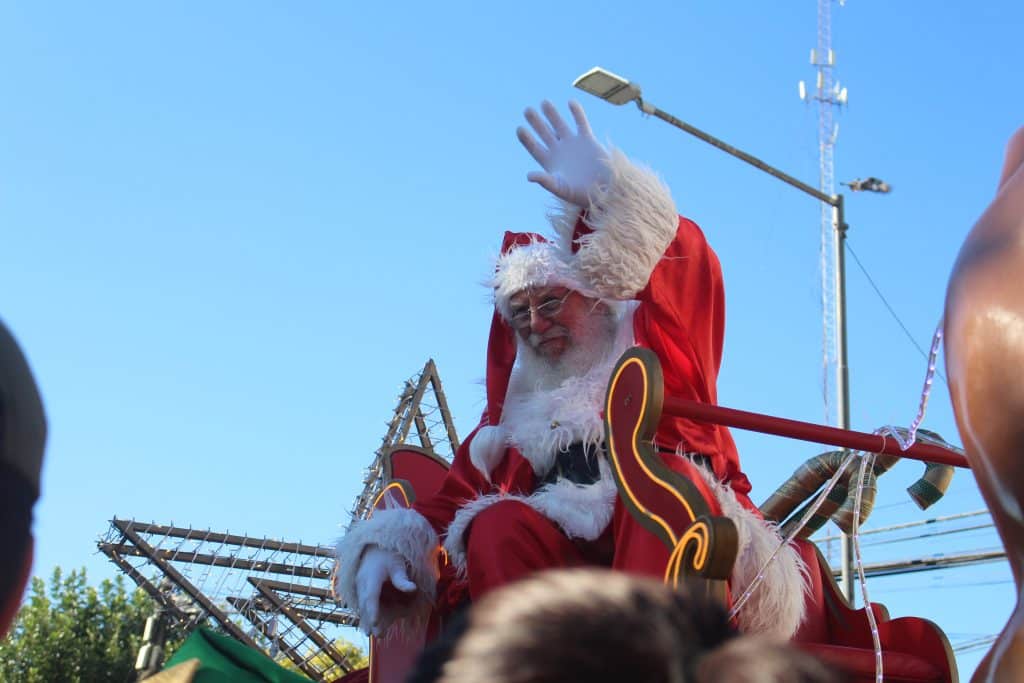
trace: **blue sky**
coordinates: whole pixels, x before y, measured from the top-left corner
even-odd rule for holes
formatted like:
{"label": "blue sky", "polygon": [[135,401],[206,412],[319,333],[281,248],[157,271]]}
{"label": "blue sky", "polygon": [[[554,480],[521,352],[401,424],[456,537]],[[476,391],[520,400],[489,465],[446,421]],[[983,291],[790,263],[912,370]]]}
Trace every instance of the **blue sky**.
{"label": "blue sky", "polygon": [[[503,229],[543,229],[548,196],[524,177],[534,164],[514,138],[525,106],[578,97],[597,133],[663,174],[682,213],[700,222],[724,264],[728,306],[727,341],[719,392],[721,404],[818,422],[823,418],[818,270],[818,207],[812,199],[631,107],[616,108],[570,88],[574,77],[598,64],[641,83],[648,101],[815,185],[817,177],[816,111],[797,99],[797,80],[814,81],[808,55],[816,40],[816,3],[701,2],[441,3],[2,3],[0,18],[0,314],[24,344],[44,392],[53,430],[37,519],[37,572],[85,564],[95,577],[114,574],[94,543],[112,515],[326,543],[338,534],[404,379],[435,358],[461,435],[471,428],[482,406],[483,350],[490,310],[483,280]],[[919,345],[926,348],[941,313],[945,282],[963,236],[993,194],[1005,141],[1024,120],[1017,46],[1024,10],[1018,3],[904,3],[852,0],[832,12],[838,78],[850,91],[850,105],[837,116],[836,180],[875,175],[893,184],[892,194],[847,196],[850,245]],[[852,425],[864,430],[913,419],[926,365],[852,260],[848,266]],[[1014,597],[1005,567],[987,566],[872,583],[872,598],[886,603],[893,615],[922,614],[965,636],[998,632]],[[818,447],[737,433],[743,461],[760,501]],[[901,492],[921,471],[909,462],[885,477],[873,526],[921,518]],[[982,507],[970,476],[961,472],[936,516]],[[925,426],[957,441],[946,389],[939,380]],[[964,676],[978,659],[961,658]],[[907,553],[942,551],[935,543]]]}

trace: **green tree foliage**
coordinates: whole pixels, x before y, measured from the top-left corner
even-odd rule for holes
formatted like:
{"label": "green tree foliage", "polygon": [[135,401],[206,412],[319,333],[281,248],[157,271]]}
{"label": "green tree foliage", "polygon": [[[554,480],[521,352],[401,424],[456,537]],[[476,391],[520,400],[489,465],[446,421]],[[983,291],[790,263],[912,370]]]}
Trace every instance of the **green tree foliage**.
{"label": "green tree foliage", "polygon": [[[356,645],[340,637],[332,643],[352,670],[361,669],[367,667],[369,663],[366,653]],[[311,665],[320,671],[325,671],[336,665],[331,657],[323,652],[318,652],[309,660]],[[284,654],[278,656],[276,660],[278,664],[287,669],[299,673],[304,673]],[[308,650],[304,656],[308,657],[312,653]]]}
{"label": "green tree foliage", "polygon": [[[155,612],[155,602],[140,590],[128,591],[122,576],[101,582],[98,588],[88,585],[84,568],[64,576],[59,567],[54,570],[48,591],[43,579],[33,577],[29,598],[23,606],[8,637],[0,642],[0,681],[7,683],[99,683],[108,681],[122,683],[134,680],[134,662],[140,646],[146,618]],[[182,642],[171,633],[168,642],[168,654]]]}

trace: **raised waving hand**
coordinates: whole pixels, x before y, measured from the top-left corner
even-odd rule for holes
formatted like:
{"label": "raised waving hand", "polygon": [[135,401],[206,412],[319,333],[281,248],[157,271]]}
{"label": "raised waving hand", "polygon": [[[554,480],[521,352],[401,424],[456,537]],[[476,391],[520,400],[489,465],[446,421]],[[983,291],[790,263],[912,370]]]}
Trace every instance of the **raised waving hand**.
{"label": "raised waving hand", "polygon": [[527,179],[540,185],[556,196],[582,208],[587,208],[594,192],[609,182],[610,174],[607,163],[608,151],[594,137],[582,107],[575,100],[568,104],[577,129],[572,130],[551,102],[545,100],[541,105],[543,117],[533,108],[528,108],[524,114],[533,132],[521,126],[517,128],[517,138],[544,170],[528,172]]}

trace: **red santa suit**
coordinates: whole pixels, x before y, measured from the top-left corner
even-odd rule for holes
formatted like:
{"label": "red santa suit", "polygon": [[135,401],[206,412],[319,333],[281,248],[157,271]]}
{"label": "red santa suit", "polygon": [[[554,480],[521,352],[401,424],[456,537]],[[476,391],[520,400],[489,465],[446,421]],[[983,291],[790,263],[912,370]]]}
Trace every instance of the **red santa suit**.
{"label": "red santa suit", "polygon": [[[488,347],[487,408],[478,427],[465,439],[439,492],[407,509],[383,510],[356,524],[339,545],[338,590],[347,604],[356,605],[355,576],[363,549],[372,544],[400,554],[425,599],[449,602],[453,596],[437,596],[437,548],[441,544],[457,580],[441,582],[449,594],[465,587],[474,600],[487,591],[541,569],[593,564],[662,577],[670,551],[635,521],[618,499],[614,481],[604,457],[601,410],[611,370],[622,352],[634,344],[654,350],[661,362],[667,394],[714,404],[724,331],[724,292],[719,262],[696,223],[678,216],[667,189],[654,174],[613,151],[609,164],[611,179],[583,214],[571,204],[552,220],[557,239],[551,243],[532,235],[507,233],[494,277],[495,307]],[[580,374],[546,386],[531,351],[520,346],[508,320],[510,296],[527,287],[563,285],[611,306],[615,330],[603,355]],[[742,472],[734,442],[726,428],[665,415],[657,431],[657,445],[666,464],[678,471],[681,458],[693,458],[725,513],[738,524],[740,549],[732,580],[733,592],[747,586],[782,540],[774,528],[764,522],[747,496],[751,485]],[[803,568],[795,552],[785,547],[768,568],[765,583],[738,615],[741,628],[785,638],[795,632],[802,614]]]}

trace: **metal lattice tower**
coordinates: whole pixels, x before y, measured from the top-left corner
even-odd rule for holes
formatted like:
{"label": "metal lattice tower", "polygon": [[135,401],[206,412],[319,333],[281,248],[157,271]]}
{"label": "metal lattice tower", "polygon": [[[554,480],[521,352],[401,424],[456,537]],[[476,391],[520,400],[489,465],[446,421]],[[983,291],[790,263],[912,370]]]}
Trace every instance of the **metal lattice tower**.
{"label": "metal lattice tower", "polygon": [[[834,112],[846,102],[846,89],[841,89],[835,75],[835,56],[832,48],[831,25],[831,5],[837,0],[817,0],[817,44],[811,53],[811,64],[816,69],[815,93],[812,97],[816,103],[818,116],[819,190],[830,196],[835,195],[834,156],[838,127],[834,120]],[[820,207],[820,267],[821,277],[823,394],[825,419],[828,424],[838,424],[838,407],[833,399],[836,394],[839,344],[837,337],[836,301],[840,275],[835,257],[837,236],[835,228],[833,207],[821,202]]]}
{"label": "metal lattice tower", "polygon": [[406,380],[381,445],[364,474],[364,488],[353,503],[350,522],[366,517],[382,487],[383,469],[383,457],[393,447],[406,443],[414,426],[419,446],[450,462],[459,446],[459,442],[434,361],[429,359],[421,372]]}
{"label": "metal lattice tower", "polygon": [[[841,375],[847,369],[840,367],[841,341],[839,298],[842,288],[839,250],[842,246],[836,221],[841,219],[835,207],[825,202],[820,202],[820,228],[819,263],[821,283],[822,343],[822,391],[824,419],[826,423],[846,427],[847,406],[845,382]],[[817,0],[817,40],[815,48],[811,50],[810,62],[815,69],[815,89],[810,98],[816,102],[819,158],[819,192],[831,197],[835,197],[834,158],[838,127],[834,120],[835,111],[846,103],[847,93],[835,77],[835,56],[832,46],[831,13],[833,0]],[[845,538],[842,544],[845,567],[849,570],[850,542]],[[852,588],[848,573],[844,573],[844,590],[850,596]],[[808,100],[805,85],[800,81],[800,99]],[[831,551],[831,542],[825,545]],[[841,385],[844,389],[840,396]],[[838,0],[841,6],[844,0]]]}

